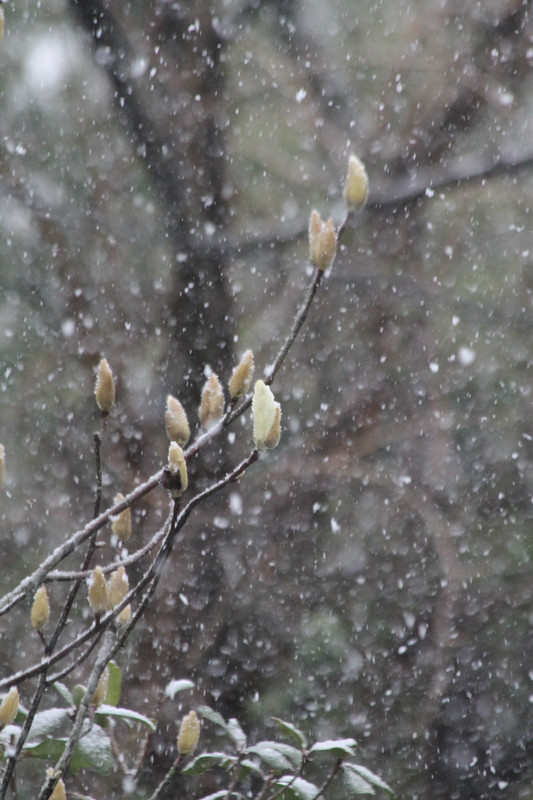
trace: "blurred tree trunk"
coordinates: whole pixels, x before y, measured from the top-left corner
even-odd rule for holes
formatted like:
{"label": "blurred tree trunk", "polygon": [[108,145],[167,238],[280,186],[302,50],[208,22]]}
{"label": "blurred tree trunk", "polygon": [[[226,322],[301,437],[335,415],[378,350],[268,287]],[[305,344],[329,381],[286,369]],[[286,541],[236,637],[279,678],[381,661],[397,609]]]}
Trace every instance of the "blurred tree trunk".
{"label": "blurred tree trunk", "polygon": [[[225,44],[215,29],[216,4],[206,0],[191,5],[155,3],[146,11],[144,40],[136,52],[128,37],[126,9],[103,0],[71,0],[71,6],[90,35],[96,59],[106,70],[114,89],[115,99],[128,133],[151,179],[174,253],[174,289],[167,303],[168,319],[162,319],[167,351],[163,359],[167,386],[174,391],[179,387],[183,401],[199,401],[192,390],[207,363],[218,371],[230,361],[231,337],[229,308],[231,300],[225,276],[224,255],[208,243],[222,237],[228,220],[224,171],[225,159],[223,130],[224,72],[221,58]],[[141,59],[145,60],[140,78],[136,77]]]}

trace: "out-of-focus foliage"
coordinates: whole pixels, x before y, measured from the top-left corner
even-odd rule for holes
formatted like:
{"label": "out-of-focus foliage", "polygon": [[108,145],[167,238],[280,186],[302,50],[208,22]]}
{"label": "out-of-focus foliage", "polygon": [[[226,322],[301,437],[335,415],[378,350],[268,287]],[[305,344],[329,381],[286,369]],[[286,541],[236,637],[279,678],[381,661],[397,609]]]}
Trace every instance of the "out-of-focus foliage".
{"label": "out-of-focus foliage", "polygon": [[[305,226],[312,207],[341,221],[341,182],[349,152],[355,150],[366,162],[371,180],[370,205],[349,232],[304,336],[277,380],[285,434],[277,457],[196,515],[160,593],[157,612],[125,653],[124,688],[130,706],[145,711],[168,676],[190,677],[225,716],[247,716],[247,729],[276,713],[319,738],[354,736],[364,749],[364,760],[403,795],[421,798],[532,798],[532,550],[530,538],[533,438],[531,418],[531,207],[532,33],[529,6],[524,0],[304,1],[167,3],[109,2],[134,51],[128,74],[170,148],[169,162],[179,165],[183,208],[170,206],[150,168],[138,136],[115,103],[106,47],[95,50],[69,5],[55,0],[6,7],[6,33],[0,49],[0,439],[6,448],[5,494],[0,506],[3,590],[92,513],[92,393],[94,368],[104,353],[118,379],[112,451],[106,454],[106,501],[158,467],[165,457],[164,404],[168,392],[186,400],[191,421],[205,378],[198,364],[224,365],[226,381],[242,352],[251,347],[261,368],[270,361],[296,305],[306,268]],[[200,301],[207,338],[192,359],[194,328],[182,326],[183,281],[198,298],[220,268],[227,292]],[[164,496],[146,501],[133,523],[146,539],[167,511]],[[170,711],[165,707],[152,755],[153,771],[169,766]],[[17,631],[0,629],[6,670],[16,669],[29,654],[7,647]],[[207,119],[218,133],[212,150],[194,138]],[[214,30],[217,64],[195,43]]]}

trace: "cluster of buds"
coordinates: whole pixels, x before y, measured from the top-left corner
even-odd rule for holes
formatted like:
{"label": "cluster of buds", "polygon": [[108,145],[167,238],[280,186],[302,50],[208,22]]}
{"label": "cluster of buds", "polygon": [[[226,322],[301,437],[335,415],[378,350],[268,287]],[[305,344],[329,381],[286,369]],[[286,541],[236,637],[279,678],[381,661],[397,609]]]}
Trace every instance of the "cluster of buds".
{"label": "cluster of buds", "polygon": [[[129,589],[129,584],[127,575],[123,566],[112,572],[108,583],[107,582],[101,568],[96,566],[89,581],[88,598],[90,606],[95,616],[98,617],[117,606],[125,597]],[[122,625],[127,624],[131,616],[131,606],[128,604],[117,616],[118,623]]]}
{"label": "cluster of buds", "polygon": [[0,730],[13,723],[17,715],[19,706],[19,694],[16,687],[11,687],[9,691],[0,704]]}
{"label": "cluster of buds", "polygon": [[194,710],[184,717],[181,723],[177,739],[177,749],[180,756],[190,756],[195,750],[199,741],[200,729],[200,722]]}

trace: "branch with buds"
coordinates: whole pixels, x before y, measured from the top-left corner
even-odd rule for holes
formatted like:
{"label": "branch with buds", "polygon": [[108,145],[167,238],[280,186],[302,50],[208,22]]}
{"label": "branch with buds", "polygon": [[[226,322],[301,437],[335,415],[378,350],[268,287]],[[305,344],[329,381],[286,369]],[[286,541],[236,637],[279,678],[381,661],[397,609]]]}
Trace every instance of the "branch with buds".
{"label": "branch with buds", "polygon": [[[46,777],[38,800],[61,796],[63,781],[78,744],[92,727],[91,709],[102,704],[107,692],[107,666],[119,651],[152,600],[178,535],[198,505],[235,482],[260,456],[261,452],[275,448],[281,439],[281,407],[270,387],[304,324],[325,272],[334,264],[339,240],[351,214],[364,208],[368,195],[368,180],[363,164],[351,155],[344,190],[347,216],[337,231],[331,218],[324,223],[318,211],[311,212],[309,224],[309,259],[314,268],[312,279],[287,335],[273,361],[254,385],[254,358],[251,350],[247,350],[232,371],[226,392],[217,374],[211,372],[202,390],[198,415],[201,428],[191,445],[190,421],[180,400],[169,394],[163,421],[169,444],[167,464],[128,494],[116,491],[113,504],[101,513],[102,486],[102,444],[111,421],[116,392],[115,380],[108,361],[102,357],[97,369],[94,397],[101,416],[101,430],[95,437],[96,494],[93,519],[50,553],[36,570],[0,599],[0,617],[33,593],[30,621],[42,642],[45,654],[38,662],[0,680],[0,690],[10,688],[0,705],[0,749],[3,745],[1,729],[13,724],[19,709],[19,689],[28,679],[38,677],[38,686],[31,699],[25,721],[12,741],[0,787],[0,800],[4,799],[47,688],[74,672],[92,656],[94,661],[88,683],[77,709],[60,758]],[[195,492],[189,481],[187,463],[251,408],[253,445],[247,457],[204,490]],[[160,485],[169,492],[170,508],[166,522],[149,543],[129,555],[123,546],[136,538],[130,508]],[[71,634],[71,640],[59,648],[58,640],[70,619],[71,611],[85,582],[92,620]],[[183,723],[178,738],[178,755],[173,770],[195,749],[200,727],[193,711]],[[96,565],[92,562],[97,551],[97,534],[109,523],[116,546],[108,563]],[[68,598],[56,619],[53,607],[53,585],[60,581],[70,583]],[[66,558],[87,545],[78,570],[63,573],[57,569]],[[130,587],[126,568],[136,564],[138,580]],[[5,474],[5,451],[0,444],[0,486]],[[51,632],[45,637],[44,628],[51,625]]]}

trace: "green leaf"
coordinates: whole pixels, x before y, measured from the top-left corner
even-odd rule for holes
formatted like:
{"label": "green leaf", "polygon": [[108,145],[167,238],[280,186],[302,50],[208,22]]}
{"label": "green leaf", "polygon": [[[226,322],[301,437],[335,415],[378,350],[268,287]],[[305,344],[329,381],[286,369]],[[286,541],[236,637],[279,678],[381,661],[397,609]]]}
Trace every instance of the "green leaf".
{"label": "green leaf", "polygon": [[56,681],[53,685],[54,688],[63,700],[70,706],[74,705],[73,697],[71,692],[65,684]]}
{"label": "green leaf", "polygon": [[244,781],[252,774],[259,776],[263,779],[263,773],[259,765],[253,761],[248,759],[243,759],[239,765],[239,780]]}
{"label": "green leaf", "polygon": [[266,754],[272,750],[281,755],[287,764],[283,769],[289,769],[300,770],[302,759],[301,751],[290,745],[274,741],[263,741],[257,743],[247,751],[258,755],[269,764],[268,758],[263,756],[263,749]]}
{"label": "green leaf", "polygon": [[224,718],[217,712],[207,706],[201,706],[198,708],[198,712],[203,717],[209,721],[227,730],[227,724]]}
{"label": "green leaf", "polygon": [[29,738],[34,739],[35,737],[50,736],[55,733],[64,733],[65,729],[71,722],[70,709],[62,708],[53,708],[40,712],[36,714],[29,733]]}
{"label": "green leaf", "polygon": [[153,733],[156,729],[156,725],[152,720],[141,714],[133,710],[124,708],[117,708],[111,705],[103,704],[98,707],[95,717],[96,724],[100,725],[104,722],[105,718],[109,717],[120,718],[129,721],[146,725]]}
{"label": "green leaf", "polygon": [[305,736],[302,731],[292,724],[276,717],[272,717],[272,719],[280,730],[283,733],[289,737],[295,738],[301,748],[307,748],[307,741]]}
{"label": "green leaf", "polygon": [[223,798],[230,796],[228,790],[221,790],[211,794],[200,798],[200,800],[219,800]]}
{"label": "green leaf", "polygon": [[179,679],[175,679],[170,681],[167,685],[165,689],[165,693],[172,701],[177,693],[187,690],[193,689],[195,685],[191,680],[185,679],[177,680]]}
{"label": "green leaf", "polygon": [[248,748],[247,753],[258,755],[269,767],[280,772],[292,769],[292,763],[281,752],[269,746],[266,742],[263,742],[249,748]]}
{"label": "green leaf", "polygon": [[209,707],[205,706],[200,706],[198,710],[202,717],[223,728],[234,743],[238,752],[243,752],[246,747],[246,737],[240,725],[236,719],[231,719],[227,722],[220,714]]}
{"label": "green leaf", "polygon": [[274,782],[273,786],[288,787],[283,791],[283,796],[289,798],[295,798],[295,800],[313,800],[320,791],[317,786],[299,777],[295,778],[291,775],[285,775]]}
{"label": "green leaf", "polygon": [[246,736],[239,723],[236,719],[233,718],[227,721],[226,728],[228,734],[234,743],[238,752],[242,752],[246,749],[247,741]]}
{"label": "green leaf", "polygon": [[359,772],[355,771],[350,764],[343,764],[344,776],[347,787],[351,796],[370,795],[374,795],[375,791],[372,785],[359,774]]}
{"label": "green leaf", "polygon": [[182,769],[182,773],[188,775],[201,774],[215,766],[220,766],[226,768],[232,766],[238,759],[234,756],[219,751],[214,753],[204,753],[194,758],[186,767]]}
{"label": "green leaf", "polygon": [[[108,774],[113,768],[114,764],[110,740],[102,729],[95,724],[81,738],[75,749],[68,769],[75,774],[82,768],[91,768],[103,775]],[[23,751],[28,756],[55,761],[60,758],[65,748],[66,738],[54,738],[50,737],[41,742],[26,742]]]}
{"label": "green leaf", "polygon": [[119,666],[115,662],[111,661],[108,664],[108,682],[106,696],[106,704],[110,706],[117,706],[120,701],[122,686],[122,672]]}
{"label": "green leaf", "polygon": [[323,752],[332,753],[337,756],[347,756],[352,757],[355,755],[354,750],[356,743],[354,739],[348,738],[349,739],[332,740],[328,740],[315,743],[310,749],[310,753]]}
{"label": "green leaf", "polygon": [[358,775],[372,786],[382,790],[388,794],[391,798],[395,798],[396,796],[390,786],[377,775],[367,768],[361,765],[357,765],[349,763],[343,764],[343,771]]}

